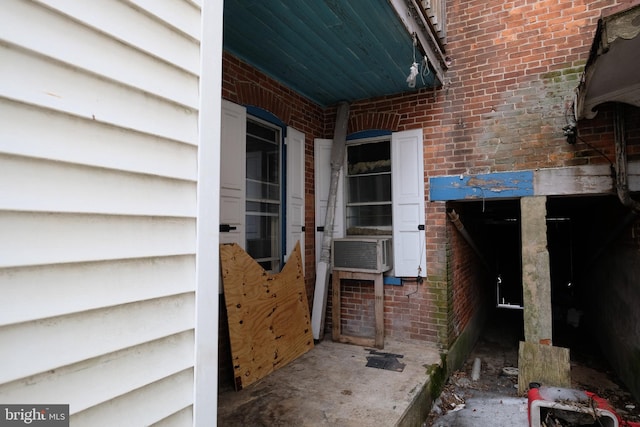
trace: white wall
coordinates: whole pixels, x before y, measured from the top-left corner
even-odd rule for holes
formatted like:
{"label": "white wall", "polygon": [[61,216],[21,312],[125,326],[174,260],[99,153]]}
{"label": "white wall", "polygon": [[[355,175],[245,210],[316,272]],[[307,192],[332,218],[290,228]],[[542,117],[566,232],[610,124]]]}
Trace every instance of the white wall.
{"label": "white wall", "polygon": [[[214,382],[200,389],[203,405],[215,403],[215,337],[195,343],[196,307],[214,312],[197,320],[217,334],[217,272],[216,265],[196,264],[196,253],[217,260],[216,242],[203,243],[203,238],[213,235],[218,215],[216,174],[197,170],[215,165],[216,123],[200,128],[201,92],[215,93],[220,66],[208,65],[215,75],[200,82],[202,5],[192,0],[153,1],[3,0],[0,16],[0,288],[0,403],[70,403],[72,425],[147,425],[162,421],[163,425],[191,424],[193,419],[195,358],[213,354],[213,360],[204,361],[201,379]],[[208,198],[198,200],[198,187],[206,183],[214,189]],[[207,159],[198,159],[199,142],[207,136]],[[196,298],[196,289],[213,289],[212,299]],[[220,115],[215,103],[205,111],[210,118]],[[212,210],[210,225],[195,222]],[[214,42],[207,58],[216,60],[217,50]]]}

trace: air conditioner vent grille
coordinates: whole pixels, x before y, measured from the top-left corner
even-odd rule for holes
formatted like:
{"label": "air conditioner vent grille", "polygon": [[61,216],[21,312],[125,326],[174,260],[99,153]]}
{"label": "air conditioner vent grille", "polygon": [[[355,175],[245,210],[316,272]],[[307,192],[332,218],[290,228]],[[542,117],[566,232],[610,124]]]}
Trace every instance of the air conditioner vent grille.
{"label": "air conditioner vent grille", "polygon": [[383,272],[391,269],[390,261],[391,259],[391,239],[358,239],[345,238],[333,240],[332,257],[332,261],[333,269],[338,270],[370,272]]}

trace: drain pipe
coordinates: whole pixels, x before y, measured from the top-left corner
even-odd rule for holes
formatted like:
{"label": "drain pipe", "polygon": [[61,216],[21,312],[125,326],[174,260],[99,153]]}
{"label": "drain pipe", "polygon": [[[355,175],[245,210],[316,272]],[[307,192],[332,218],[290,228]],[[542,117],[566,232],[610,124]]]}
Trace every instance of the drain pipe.
{"label": "drain pipe", "polygon": [[623,205],[633,210],[634,214],[640,214],[640,202],[631,198],[629,188],[628,178],[626,142],[626,129],[623,112],[623,106],[617,102],[614,117],[614,137],[616,156],[616,188],[618,197]]}
{"label": "drain pipe", "polygon": [[447,213],[451,221],[455,226],[465,240],[467,242],[477,255],[487,270],[487,271],[491,273],[491,269],[489,265],[484,256],[477,246],[472,238],[469,234],[460,220],[459,215],[454,211],[456,210],[451,209]]}
{"label": "drain pipe", "polygon": [[640,213],[640,203],[631,198],[629,189],[627,164],[626,139],[626,131],[622,105],[617,102],[614,117],[614,137],[616,156],[616,190],[620,202],[631,210],[625,217],[622,222],[617,225],[606,240],[590,259],[590,264],[593,264],[604,252],[611,243],[630,225],[635,221]]}

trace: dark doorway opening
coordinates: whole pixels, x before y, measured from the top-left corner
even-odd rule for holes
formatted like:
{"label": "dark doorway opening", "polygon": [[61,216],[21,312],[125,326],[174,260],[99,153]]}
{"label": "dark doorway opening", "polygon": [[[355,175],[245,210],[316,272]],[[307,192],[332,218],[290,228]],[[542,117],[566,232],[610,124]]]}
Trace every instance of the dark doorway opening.
{"label": "dark doorway opening", "polygon": [[[576,388],[588,389],[615,402],[620,395],[629,402],[628,379],[616,364],[616,359],[625,349],[611,339],[611,328],[626,321],[620,316],[614,293],[636,297],[635,306],[640,306],[638,292],[630,285],[619,290],[620,282],[633,282],[640,249],[640,224],[635,216],[612,195],[607,196],[551,197],[547,198],[547,246],[550,264],[553,324],[553,345],[570,348],[573,380]],[[487,297],[481,301],[484,305],[487,318],[472,356],[493,354],[492,358],[506,365],[517,366],[517,352],[519,341],[523,340],[523,310],[501,306],[520,302],[522,297],[520,222],[520,200],[448,202],[447,208],[456,212],[491,270],[482,286]],[[471,357],[464,366],[469,367],[473,361]],[[594,377],[605,380],[591,382]],[[625,332],[617,329],[616,335]]]}

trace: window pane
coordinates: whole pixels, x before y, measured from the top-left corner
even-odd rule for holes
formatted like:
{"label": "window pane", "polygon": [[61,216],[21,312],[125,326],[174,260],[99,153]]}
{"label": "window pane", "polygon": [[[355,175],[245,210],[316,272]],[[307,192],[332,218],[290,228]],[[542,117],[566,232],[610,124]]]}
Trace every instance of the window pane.
{"label": "window pane", "polygon": [[279,202],[280,196],[280,187],[278,184],[261,181],[251,180],[247,179],[246,184],[246,195],[247,199],[258,200],[268,200],[276,202]]}
{"label": "window pane", "polygon": [[277,261],[279,258],[279,220],[277,216],[247,215],[246,239],[247,243],[247,253],[253,258],[260,262],[267,260]]}
{"label": "window pane", "polygon": [[392,216],[392,208],[391,204],[386,204],[382,205],[347,206],[347,235],[386,235],[391,234]]}
{"label": "window pane", "polygon": [[361,203],[376,202],[391,201],[391,174],[383,174],[381,175],[370,175],[350,177],[348,179],[349,184],[348,195],[348,203]]}
{"label": "window pane", "polygon": [[391,172],[390,149],[390,141],[383,141],[380,142],[348,146],[347,151],[348,166],[347,171],[348,175],[354,175],[372,173]]}
{"label": "window pane", "polygon": [[254,201],[248,201],[246,205],[247,205],[247,212],[251,212],[255,213],[260,212],[273,214],[277,215],[279,212],[279,205],[274,203],[266,203]]}
{"label": "window pane", "polygon": [[270,141],[274,141],[277,139],[277,135],[278,131],[272,128],[253,121],[248,121],[246,130],[248,134],[255,136],[262,139]]}
{"label": "window pane", "polygon": [[250,179],[275,183],[279,181],[279,145],[272,142],[266,142],[247,135],[247,178]]}
{"label": "window pane", "polygon": [[278,272],[280,268],[280,229],[281,197],[280,170],[281,166],[280,135],[279,129],[257,122],[247,121],[246,151],[246,252],[268,271]]}
{"label": "window pane", "polygon": [[347,235],[391,235],[392,219],[392,211],[390,141],[386,140],[347,146],[347,176],[346,211]]}

